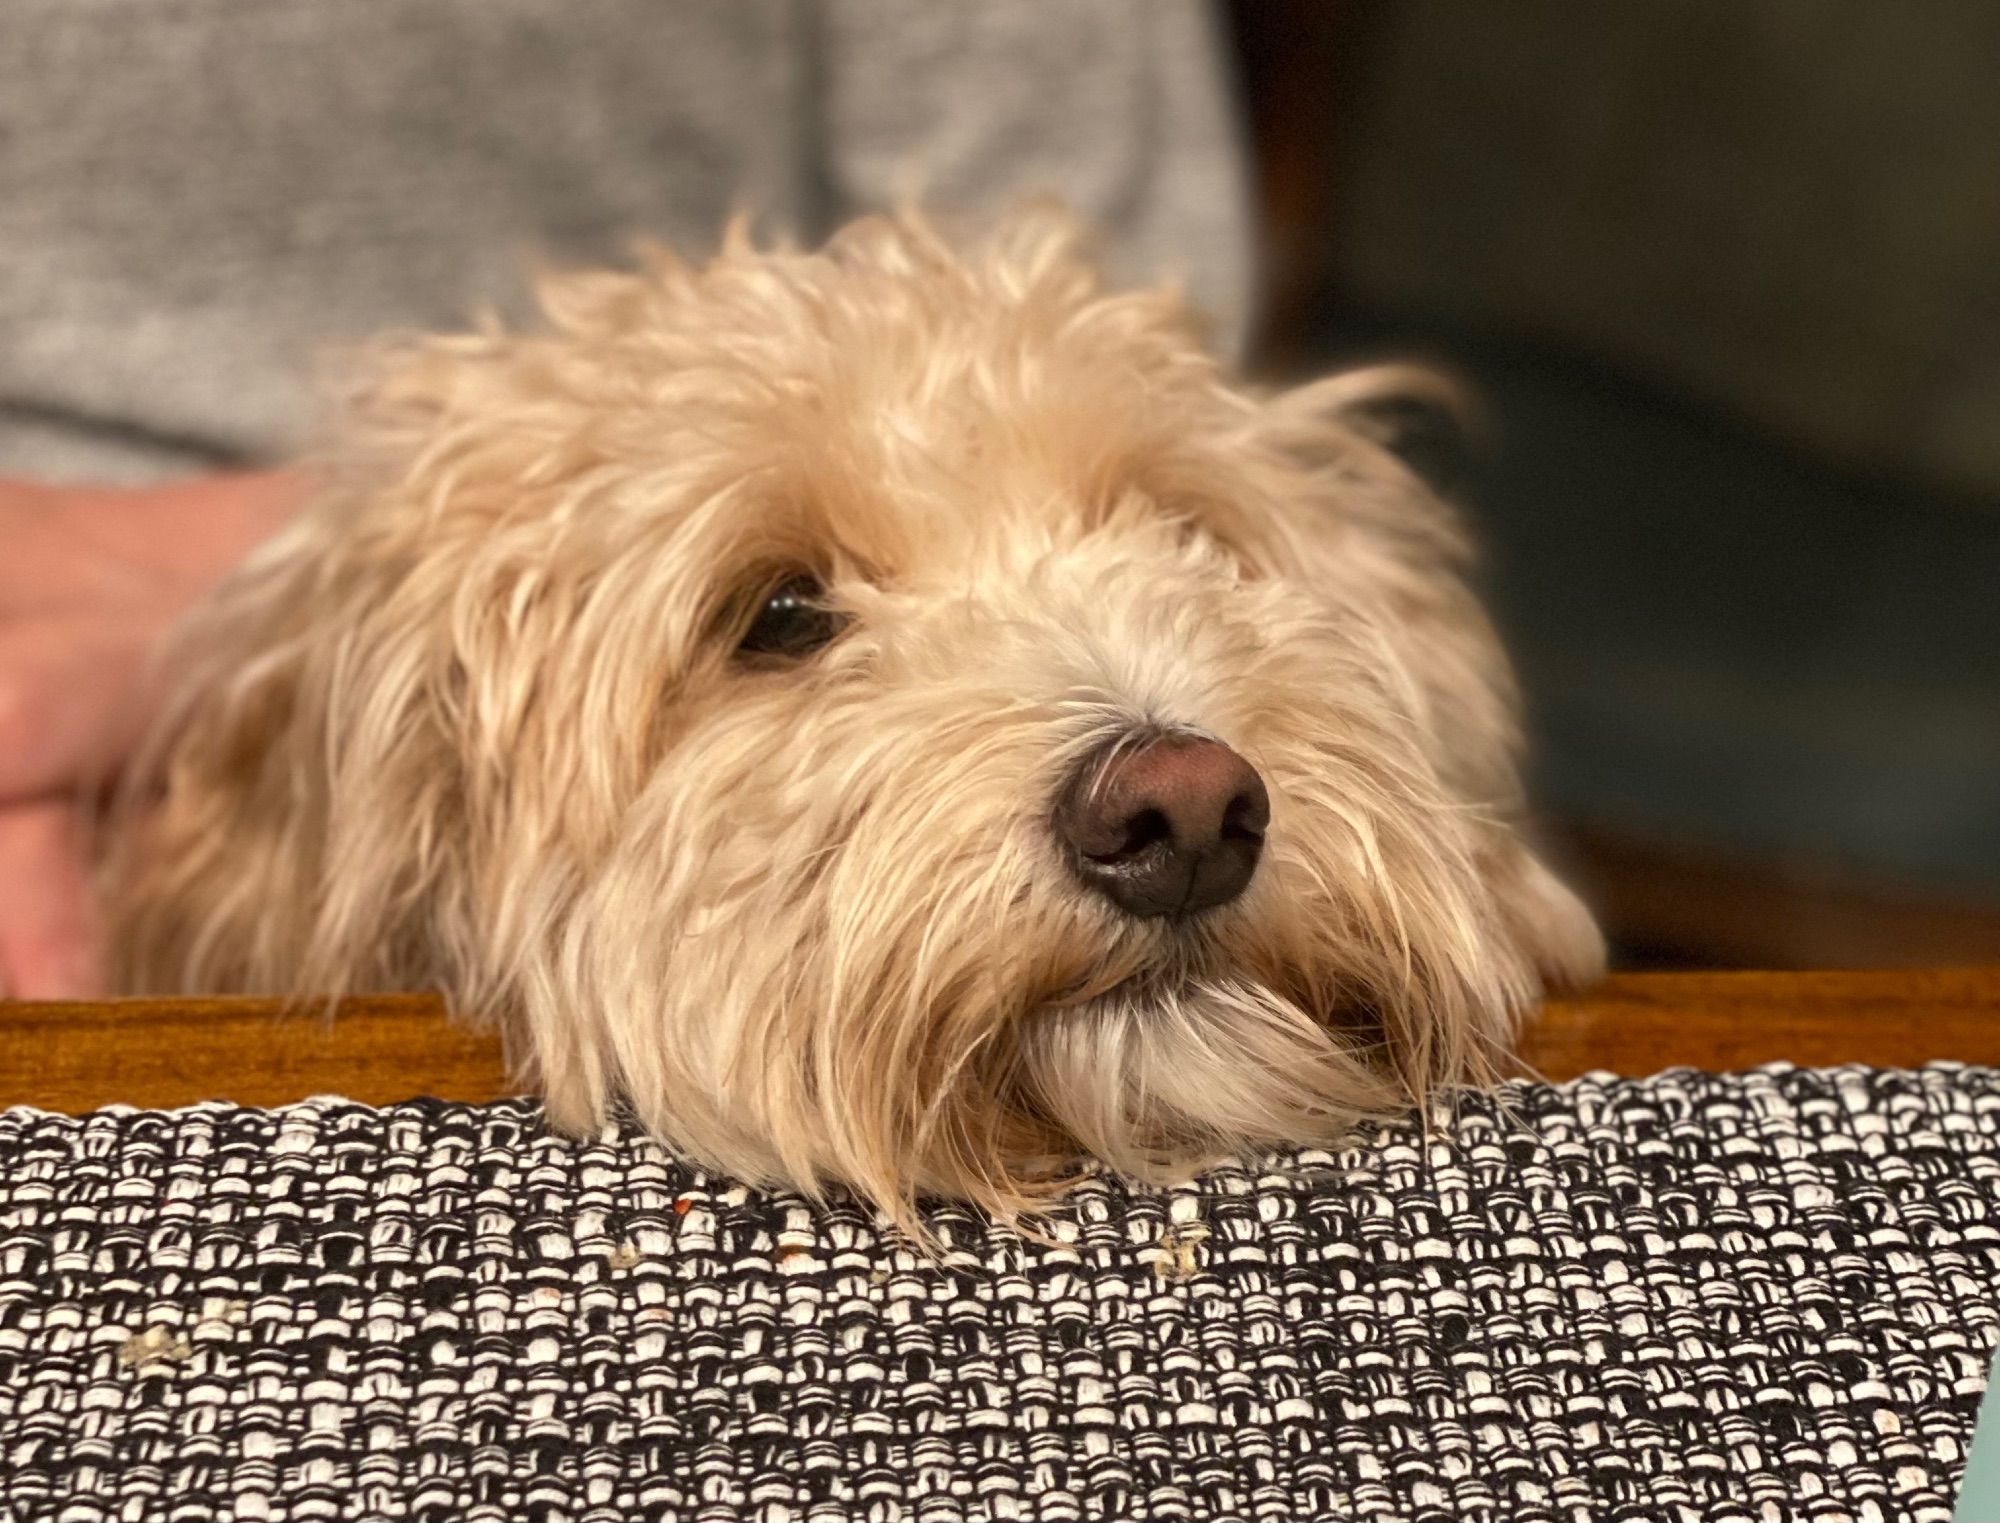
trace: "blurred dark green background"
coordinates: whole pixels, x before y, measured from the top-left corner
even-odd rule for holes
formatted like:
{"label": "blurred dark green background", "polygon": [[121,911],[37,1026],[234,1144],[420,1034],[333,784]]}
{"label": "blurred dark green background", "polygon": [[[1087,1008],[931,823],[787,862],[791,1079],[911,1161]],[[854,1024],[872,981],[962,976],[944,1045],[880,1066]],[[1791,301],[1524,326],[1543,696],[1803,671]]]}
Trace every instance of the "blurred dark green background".
{"label": "blurred dark green background", "polygon": [[2000,6],[1931,0],[1921,7],[1701,0],[1652,7],[1486,0],[1239,0],[1230,8],[1259,165],[1269,291],[1257,359],[1274,379],[1386,353],[1424,355],[1459,368],[1483,394],[1496,427],[1469,503],[1486,553],[1487,587],[1524,677],[1536,737],[1536,789],[1559,851],[1597,903],[1627,965],[1850,966],[2000,960],[2000,87]]}

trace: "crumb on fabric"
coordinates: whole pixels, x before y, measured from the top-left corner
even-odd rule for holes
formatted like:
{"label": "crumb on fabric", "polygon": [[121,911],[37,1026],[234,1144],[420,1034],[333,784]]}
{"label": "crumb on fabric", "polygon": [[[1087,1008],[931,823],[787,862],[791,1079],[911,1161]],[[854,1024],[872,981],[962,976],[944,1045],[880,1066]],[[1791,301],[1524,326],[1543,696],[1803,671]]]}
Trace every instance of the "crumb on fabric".
{"label": "crumb on fabric", "polygon": [[1156,1280],[1167,1283],[1179,1283],[1193,1278],[1201,1271],[1200,1246],[1211,1235],[1207,1226],[1197,1221],[1169,1225],[1162,1233],[1156,1244],[1159,1255],[1152,1264]]}
{"label": "crumb on fabric", "polygon": [[129,1338],[118,1347],[118,1364],[121,1369],[136,1369],[159,1363],[178,1363],[190,1357],[193,1350],[188,1340],[163,1327],[155,1326]]}
{"label": "crumb on fabric", "polygon": [[632,1240],[624,1239],[605,1257],[608,1264],[613,1270],[628,1270],[637,1265],[643,1257],[642,1252]]}

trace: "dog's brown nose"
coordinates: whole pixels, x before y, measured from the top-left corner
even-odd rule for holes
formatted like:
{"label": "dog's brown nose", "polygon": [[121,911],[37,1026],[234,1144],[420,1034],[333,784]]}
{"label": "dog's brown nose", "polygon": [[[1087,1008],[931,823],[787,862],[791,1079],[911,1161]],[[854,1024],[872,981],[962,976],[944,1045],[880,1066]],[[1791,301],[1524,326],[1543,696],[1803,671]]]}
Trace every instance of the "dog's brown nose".
{"label": "dog's brown nose", "polygon": [[1217,740],[1169,735],[1131,750],[1118,749],[1085,763],[1058,806],[1055,825],[1080,879],[1132,915],[1146,917],[1185,914],[1227,903],[1241,893],[1254,875],[1269,818],[1269,796],[1260,775],[1237,753]]}

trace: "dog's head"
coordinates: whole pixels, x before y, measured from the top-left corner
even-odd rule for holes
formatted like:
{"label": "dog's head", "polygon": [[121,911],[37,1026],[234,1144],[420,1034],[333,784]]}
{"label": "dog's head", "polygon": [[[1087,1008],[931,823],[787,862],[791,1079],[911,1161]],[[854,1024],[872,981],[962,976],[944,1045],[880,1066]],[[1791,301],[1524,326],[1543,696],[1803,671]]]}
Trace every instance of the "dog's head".
{"label": "dog's head", "polygon": [[[267,797],[263,816],[314,869],[314,903],[268,931],[260,980],[440,982],[469,1007],[497,1010],[562,1123],[587,1125],[621,1095],[665,1138],[742,1175],[849,1182],[894,1211],[932,1188],[1009,1210],[1045,1193],[1079,1152],[1146,1174],[1255,1144],[1327,1138],[1368,1113],[1483,1071],[1547,969],[1588,965],[1589,925],[1519,845],[1509,682],[1495,642],[1459,579],[1461,552],[1448,512],[1388,444],[1402,420],[1436,416],[1420,377],[1367,371],[1266,401],[1233,386],[1204,352],[1172,293],[1104,294],[1061,221],[1028,216],[967,257],[912,219],[858,223],[818,254],[757,252],[738,239],[699,271],[662,256],[641,272],[562,277],[545,286],[550,331],[425,341],[397,352],[369,404],[371,447],[352,484],[271,551],[233,596],[267,604],[262,642],[297,659],[277,714],[297,831]],[[211,967],[229,967],[228,935],[209,933]]]}

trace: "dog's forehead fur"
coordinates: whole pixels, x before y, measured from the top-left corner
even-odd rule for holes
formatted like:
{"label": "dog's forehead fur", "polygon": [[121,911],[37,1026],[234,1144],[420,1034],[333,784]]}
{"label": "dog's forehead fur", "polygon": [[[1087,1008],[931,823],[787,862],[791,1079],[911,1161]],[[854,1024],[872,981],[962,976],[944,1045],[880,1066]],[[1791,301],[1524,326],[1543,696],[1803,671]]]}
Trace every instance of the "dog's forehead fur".
{"label": "dog's forehead fur", "polygon": [[1114,518],[1129,525],[1150,517],[1204,528],[1240,551],[1272,549],[1271,483],[1248,468],[1243,444],[1256,404],[1224,381],[1188,310],[1171,290],[1105,293],[1067,221],[1025,218],[976,256],[958,254],[917,223],[860,223],[818,253],[765,253],[736,238],[702,268],[657,254],[639,272],[549,278],[542,292],[556,331],[542,338],[510,339],[503,381],[534,386],[526,406],[500,407],[478,387],[458,399],[473,429],[541,425],[548,447],[589,452],[589,480],[650,525],[627,546],[637,554],[664,531],[661,553],[724,578],[749,578],[793,564],[893,584],[948,581],[1092,531]]}

